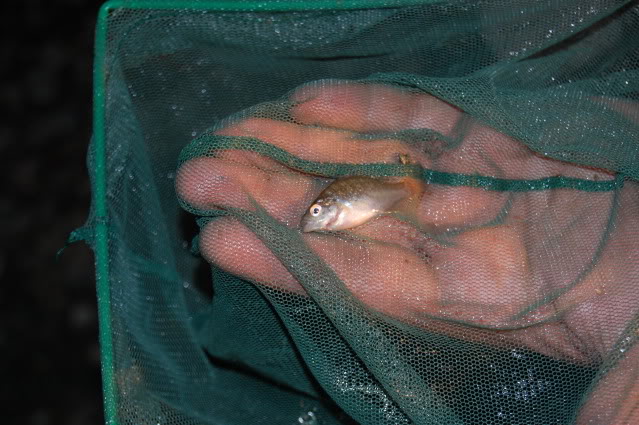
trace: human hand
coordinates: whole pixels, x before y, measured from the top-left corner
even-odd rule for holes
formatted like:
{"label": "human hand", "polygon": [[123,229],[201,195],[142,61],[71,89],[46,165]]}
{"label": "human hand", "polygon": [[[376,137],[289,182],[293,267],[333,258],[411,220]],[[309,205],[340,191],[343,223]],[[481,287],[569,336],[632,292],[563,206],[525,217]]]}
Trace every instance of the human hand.
{"label": "human hand", "polygon": [[[518,192],[489,190],[470,186],[430,185],[421,201],[416,226],[385,216],[348,231],[367,240],[366,244],[328,234],[303,234],[304,241],[335,271],[351,293],[370,308],[419,328],[498,346],[522,346],[541,353],[583,364],[595,364],[608,356],[637,311],[638,295],[632,284],[633,272],[623,265],[639,263],[639,247],[624,245],[623,232],[638,230],[638,217],[627,207],[614,212],[616,204],[637,206],[637,184],[627,183],[620,192],[587,192],[571,189]],[[378,85],[330,84],[303,87],[293,94],[292,122],[249,118],[218,130],[218,135],[255,137],[303,159],[331,163],[394,163],[401,152],[428,169],[509,180],[531,180],[559,176],[602,182],[614,180],[613,174],[550,159],[534,153],[519,142],[465,116],[461,111],[431,96]],[[296,172],[272,159],[244,151],[231,150],[211,158],[196,158],[185,163],[178,172],[177,191],[184,201],[202,210],[211,205],[251,209],[251,198],[256,200],[268,213],[285,225],[295,228],[326,180]],[[200,248],[204,258],[226,271],[262,285],[303,294],[304,290],[270,249],[235,218],[225,217],[209,223],[201,231]],[[457,138],[461,120],[465,120],[465,132],[457,147],[438,141],[410,144],[391,136],[407,129],[430,128],[451,139]],[[605,390],[597,390],[603,395],[584,408],[583,418],[600,411]],[[601,385],[624,385],[628,377],[614,374]],[[636,347],[622,361],[638,363]],[[371,140],[360,135],[380,132],[390,136]],[[638,386],[627,381],[627,390],[639,393]],[[612,219],[616,230],[607,234]]]}

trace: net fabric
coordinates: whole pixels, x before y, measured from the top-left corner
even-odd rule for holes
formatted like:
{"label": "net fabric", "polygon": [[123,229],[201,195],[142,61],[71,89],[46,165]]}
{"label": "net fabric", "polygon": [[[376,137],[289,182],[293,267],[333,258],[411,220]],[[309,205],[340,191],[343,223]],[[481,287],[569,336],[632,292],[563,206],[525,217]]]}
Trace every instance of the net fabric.
{"label": "net fabric", "polygon": [[[110,310],[117,423],[187,424],[258,423],[467,424],[628,423],[639,401],[632,387],[637,368],[638,307],[637,184],[639,157],[637,118],[637,5],[633,2],[396,2],[348,10],[336,3],[234,2],[157,2],[121,2],[109,9],[104,60],[104,131],[105,163],[99,163],[94,142],[88,163],[97,187],[97,168],[105,167],[107,216],[91,215],[89,227],[105,222],[108,230],[109,297],[99,303]],[[400,176],[410,172],[428,184],[418,217],[383,217],[354,230],[324,235],[299,233],[299,219],[312,200],[332,179],[347,175]],[[211,262],[212,297],[201,287],[203,260]],[[415,164],[398,164],[396,154],[407,152]],[[193,255],[188,244],[197,232],[196,246],[203,258]],[[195,215],[202,232],[190,229]]]}

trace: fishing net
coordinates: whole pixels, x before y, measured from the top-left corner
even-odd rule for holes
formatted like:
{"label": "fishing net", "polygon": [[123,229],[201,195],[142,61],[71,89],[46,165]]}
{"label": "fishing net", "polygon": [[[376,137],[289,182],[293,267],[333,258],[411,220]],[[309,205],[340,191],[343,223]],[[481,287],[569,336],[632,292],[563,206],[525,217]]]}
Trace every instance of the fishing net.
{"label": "fishing net", "polygon": [[[635,1],[564,0],[482,1],[113,1],[101,8],[96,38],[94,135],[88,160],[94,193],[89,222],[71,236],[89,241],[96,254],[106,418],[112,424],[639,424],[639,125],[639,4]],[[389,213],[347,230],[300,232],[300,220],[319,193],[336,179],[355,175],[420,179],[426,187],[415,213]]]}

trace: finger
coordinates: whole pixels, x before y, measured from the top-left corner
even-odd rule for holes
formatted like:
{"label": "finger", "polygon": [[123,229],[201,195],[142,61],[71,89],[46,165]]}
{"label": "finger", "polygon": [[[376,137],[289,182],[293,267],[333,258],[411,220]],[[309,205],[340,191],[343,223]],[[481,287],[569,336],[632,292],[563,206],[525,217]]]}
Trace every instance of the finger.
{"label": "finger", "polygon": [[216,151],[214,155],[217,158],[223,159],[228,162],[239,164],[248,165],[264,171],[277,172],[286,172],[290,173],[291,169],[273,159],[255,152],[243,150],[231,149],[223,149],[225,150]]}
{"label": "finger", "polygon": [[[430,128],[448,136],[462,114],[457,108],[427,94],[410,92],[379,84],[366,84],[347,82],[332,82],[320,81],[315,84],[304,86],[292,95],[292,100],[303,101],[294,110],[293,117],[302,124],[325,125],[358,132],[383,131],[396,131],[409,128]],[[502,178],[529,179],[559,175],[596,180],[601,180],[613,178],[608,172],[587,167],[568,166],[560,161],[551,160],[535,153],[522,143],[480,123],[474,123],[461,148],[455,154],[444,158],[436,164],[438,169],[455,172],[494,175],[496,170],[490,170],[488,158],[509,168],[499,170]]]}
{"label": "finger", "polygon": [[437,168],[451,172],[455,172],[484,175],[507,179],[531,180],[549,177],[560,176],[592,180],[610,180],[615,178],[613,174],[600,169],[556,160],[533,151],[525,144],[518,140],[479,122],[474,122],[469,125],[463,144],[451,155],[443,155],[437,163]]}
{"label": "finger", "polygon": [[316,84],[304,86],[291,96],[292,100],[302,102],[291,110],[294,119],[303,124],[325,126],[359,132],[386,131],[397,131],[407,129],[428,128],[449,136],[455,124],[460,117],[461,111],[455,107],[433,96],[400,89],[381,84],[340,83],[321,81]]}
{"label": "finger", "polygon": [[210,222],[203,228],[200,234],[200,251],[205,259],[210,263],[214,264],[227,272],[253,282],[266,285],[271,288],[302,294],[306,294],[304,290],[291,274],[254,233],[234,218],[224,217]]}
{"label": "finger", "polygon": [[[336,273],[350,292],[371,308],[396,317],[401,317],[406,308],[406,300],[418,300],[421,307],[426,306],[430,300],[436,301],[437,293],[428,289],[433,286],[432,272],[427,265],[409,251],[402,248],[373,243],[363,245],[359,242],[342,240],[331,236],[317,235],[303,235],[313,251],[323,259]],[[259,239],[256,235],[234,218],[222,218],[211,222],[203,228],[200,237],[200,249],[204,258],[224,270],[245,279],[277,289],[299,293],[305,293],[303,288],[280,261]],[[422,285],[418,287],[409,283],[419,281]],[[414,294],[409,290],[418,290],[420,294]]]}
{"label": "finger", "polygon": [[310,203],[317,191],[315,179],[296,173],[267,171],[248,165],[240,164],[217,158],[197,158],[187,162],[180,167],[176,179],[176,190],[182,200],[196,209],[212,209],[216,207],[228,207],[254,210],[253,200],[257,201],[273,217],[292,226],[298,225],[306,205]]}
{"label": "finger", "polygon": [[430,263],[432,255],[434,255],[444,247],[435,240],[436,235],[427,232],[428,228],[423,227],[419,229],[410,221],[404,217],[393,215],[381,216],[357,227],[348,230],[346,234],[354,240],[358,240],[364,243],[374,242],[380,245],[393,245],[401,247],[414,253],[426,263]]}
{"label": "finger", "polygon": [[439,290],[432,267],[424,261],[414,252],[399,245],[372,242],[366,243],[356,240],[350,240],[324,235],[306,234],[305,238],[312,250],[328,264],[329,264],[346,287],[348,291],[369,307],[393,317],[405,317],[406,310],[413,308],[416,302],[422,307],[436,312],[438,308]]}
{"label": "finger", "polygon": [[310,161],[359,164],[380,162],[385,163],[398,163],[398,154],[402,153],[415,156],[406,145],[396,140],[366,140],[358,139],[354,133],[347,131],[303,126],[296,124],[257,118],[250,118],[219,130],[215,134],[229,136],[241,136],[254,137],[278,147],[297,157]]}

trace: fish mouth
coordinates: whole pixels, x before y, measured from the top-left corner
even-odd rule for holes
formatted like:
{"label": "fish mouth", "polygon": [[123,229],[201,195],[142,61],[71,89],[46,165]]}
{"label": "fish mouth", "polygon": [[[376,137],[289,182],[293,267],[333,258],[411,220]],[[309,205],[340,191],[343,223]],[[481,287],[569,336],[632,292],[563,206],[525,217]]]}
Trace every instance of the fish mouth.
{"label": "fish mouth", "polygon": [[300,225],[302,232],[307,233],[315,231],[324,230],[326,227],[326,223],[321,220],[314,219],[314,217],[310,217],[309,215],[305,215],[302,219]]}
{"label": "fish mouth", "polygon": [[307,233],[313,231],[313,224],[308,218],[308,216],[304,215],[306,216],[303,216],[300,224],[301,230],[302,232]]}
{"label": "fish mouth", "polygon": [[301,225],[302,229],[302,232],[307,233],[312,232],[316,230],[320,230],[322,228],[316,224],[318,223],[314,223],[310,221],[302,221]]}

